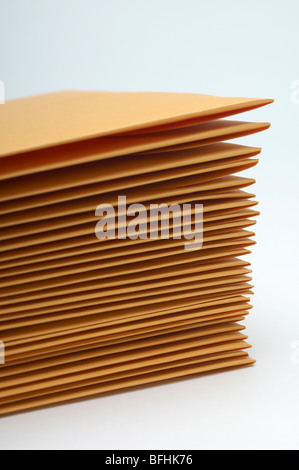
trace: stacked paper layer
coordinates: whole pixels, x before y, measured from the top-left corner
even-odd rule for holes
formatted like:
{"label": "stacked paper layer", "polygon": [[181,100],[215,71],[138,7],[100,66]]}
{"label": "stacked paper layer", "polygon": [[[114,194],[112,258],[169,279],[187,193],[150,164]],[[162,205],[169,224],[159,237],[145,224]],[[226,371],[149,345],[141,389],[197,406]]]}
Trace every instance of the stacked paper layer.
{"label": "stacked paper layer", "polygon": [[[207,372],[251,365],[254,361],[247,354],[248,345],[241,324],[250,310],[249,298],[252,292],[249,262],[242,260],[254,243],[252,227],[258,214],[251,186],[255,181],[237,174],[256,165],[260,148],[231,144],[229,140],[266,130],[270,124],[223,119],[268,104],[272,100],[262,100],[162,93],[92,93],[68,92],[12,101],[0,107],[0,211],[1,215],[0,320],[0,339],[5,347],[5,364],[0,366],[0,414],[4,415],[119,390]],[[128,204],[139,203],[147,207],[151,204],[203,204],[203,245],[199,251],[185,250],[185,239],[119,239],[99,240],[94,233],[98,219],[94,213],[99,204],[109,204],[117,209],[118,196],[126,196]]]}

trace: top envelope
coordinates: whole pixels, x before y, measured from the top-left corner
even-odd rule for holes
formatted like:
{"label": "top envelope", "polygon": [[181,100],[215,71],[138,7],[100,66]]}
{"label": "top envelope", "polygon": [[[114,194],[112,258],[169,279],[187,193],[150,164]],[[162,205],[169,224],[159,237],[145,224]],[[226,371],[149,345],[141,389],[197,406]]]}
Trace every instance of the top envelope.
{"label": "top envelope", "polygon": [[127,133],[138,133],[155,132],[188,126],[229,116],[260,107],[272,102],[272,99],[258,99],[219,97],[207,95],[167,93],[152,93],[82,92],[70,91],[38,96],[10,101],[4,105],[0,106],[0,157],[5,157],[30,151],[100,137],[117,135]]}

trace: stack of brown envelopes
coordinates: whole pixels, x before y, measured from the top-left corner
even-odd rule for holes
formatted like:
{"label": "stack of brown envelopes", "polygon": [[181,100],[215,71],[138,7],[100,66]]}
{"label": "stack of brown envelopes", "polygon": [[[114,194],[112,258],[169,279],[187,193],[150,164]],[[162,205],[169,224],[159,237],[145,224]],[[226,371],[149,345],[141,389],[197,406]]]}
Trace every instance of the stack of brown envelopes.
{"label": "stack of brown envelopes", "polygon": [[[238,174],[256,165],[260,148],[232,144],[229,140],[266,130],[270,124],[230,120],[231,116],[269,104],[272,100],[215,97],[203,95],[154,93],[65,92],[12,101],[0,106],[0,339],[5,350],[4,364],[0,366],[0,415],[8,414],[186,376],[250,365],[254,362],[245,351],[249,346],[240,323],[250,311],[249,297],[252,293],[250,264],[242,258],[250,252],[257,204],[251,191],[252,180]],[[153,220],[160,229],[168,218],[168,237],[161,228],[157,237],[151,237],[151,225],[146,217],[141,220],[137,207],[150,211],[154,205],[189,209],[189,231],[183,231],[184,217],[176,218],[172,212],[160,211]],[[197,216],[196,208],[203,208],[200,242],[194,247]],[[127,214],[120,214],[119,197],[126,201]],[[178,229],[185,237],[174,236]]]}

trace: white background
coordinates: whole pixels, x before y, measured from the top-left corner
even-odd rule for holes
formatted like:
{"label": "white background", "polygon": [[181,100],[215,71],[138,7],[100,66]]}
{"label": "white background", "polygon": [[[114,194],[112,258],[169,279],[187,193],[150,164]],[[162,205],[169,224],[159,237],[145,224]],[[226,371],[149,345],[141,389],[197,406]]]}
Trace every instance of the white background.
{"label": "white background", "polygon": [[247,321],[249,340],[254,346],[252,354],[258,361],[254,368],[218,374],[182,382],[17,416],[0,420],[0,449],[299,449],[299,363],[299,352],[292,349],[292,343],[299,341],[298,276],[298,191],[299,149],[298,140],[299,104],[292,103],[292,83],[299,79],[299,0],[291,0],[0,0],[0,79],[5,82],[7,99],[64,89],[169,91],[202,93],[218,95],[275,98],[275,104],[247,114],[242,119],[273,122],[270,131],[241,140],[245,144],[263,146],[260,165],[248,173],[258,180],[255,189],[262,213],[257,226],[258,245],[252,255],[255,288],[254,309]]}

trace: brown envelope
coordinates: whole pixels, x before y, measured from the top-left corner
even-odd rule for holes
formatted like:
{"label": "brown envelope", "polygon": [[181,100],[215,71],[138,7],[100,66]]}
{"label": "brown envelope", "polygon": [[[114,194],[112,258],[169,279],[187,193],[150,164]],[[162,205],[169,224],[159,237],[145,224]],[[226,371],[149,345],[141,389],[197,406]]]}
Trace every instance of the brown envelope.
{"label": "brown envelope", "polygon": [[[5,365],[0,365],[0,416],[190,376],[252,365],[253,361],[244,350],[250,348],[242,325],[253,305],[249,303],[252,292],[250,263],[242,259],[255,243],[251,229],[257,216],[255,195],[245,189],[256,183],[254,179],[240,176],[241,171],[250,169],[253,175],[260,148],[234,144],[231,140],[266,130],[270,124],[223,119],[272,103],[267,99],[225,98],[202,95],[159,93],[64,92],[12,101],[0,108],[0,124],[2,135],[0,145],[0,309],[0,339],[5,345]],[[151,238],[147,217],[142,218],[141,238],[99,240],[96,236],[96,207],[101,204],[110,204],[115,211],[116,230],[126,230],[131,218],[118,219],[118,196],[126,196],[127,205],[142,204],[147,212],[152,204],[190,204],[191,225],[181,239],[172,239],[173,230],[182,227],[182,221],[165,213],[155,217],[158,224],[168,219],[171,239]],[[194,236],[195,204],[203,204],[202,246],[194,252],[186,249],[187,236]]]}

